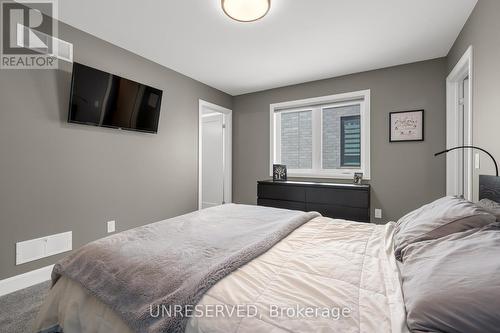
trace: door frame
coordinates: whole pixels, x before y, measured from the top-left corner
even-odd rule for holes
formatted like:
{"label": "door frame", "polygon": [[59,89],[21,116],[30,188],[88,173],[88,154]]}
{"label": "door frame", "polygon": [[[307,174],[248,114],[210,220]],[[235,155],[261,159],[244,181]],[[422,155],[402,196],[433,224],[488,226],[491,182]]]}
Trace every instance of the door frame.
{"label": "door frame", "polygon": [[[461,82],[467,77],[469,77],[469,82],[468,91],[469,95],[468,102],[468,113],[464,115],[467,119],[468,125],[466,129],[468,138],[464,145],[473,145],[473,84],[474,80],[473,69],[473,48],[471,44],[447,78],[446,81],[447,92],[446,145],[448,149],[461,144],[459,141],[459,131],[458,127],[460,111],[460,102],[459,104]],[[455,195],[458,190],[459,169],[458,166],[459,158],[457,154],[447,154],[446,161],[446,189],[447,195]],[[468,190],[465,194],[467,200],[473,200],[473,151],[468,149],[464,152],[464,156],[467,161],[469,168],[467,186]]]}
{"label": "door frame", "polygon": [[223,149],[224,179],[224,203],[232,203],[232,110],[223,107],[206,101],[199,98],[199,115],[198,133],[199,137],[198,148],[198,210],[202,209],[202,189],[203,159],[202,129],[203,123],[203,114],[204,108],[214,112],[223,114],[225,129],[223,136],[224,145]]}

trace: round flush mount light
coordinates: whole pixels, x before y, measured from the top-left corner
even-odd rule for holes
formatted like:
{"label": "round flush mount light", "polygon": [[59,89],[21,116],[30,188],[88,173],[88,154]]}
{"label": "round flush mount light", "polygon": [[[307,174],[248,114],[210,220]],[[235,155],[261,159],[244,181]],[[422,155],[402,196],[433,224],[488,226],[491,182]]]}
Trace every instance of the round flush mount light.
{"label": "round flush mount light", "polygon": [[258,20],[262,18],[269,12],[271,4],[271,0],[221,0],[222,8],[226,15],[235,20],[241,22],[250,22]]}

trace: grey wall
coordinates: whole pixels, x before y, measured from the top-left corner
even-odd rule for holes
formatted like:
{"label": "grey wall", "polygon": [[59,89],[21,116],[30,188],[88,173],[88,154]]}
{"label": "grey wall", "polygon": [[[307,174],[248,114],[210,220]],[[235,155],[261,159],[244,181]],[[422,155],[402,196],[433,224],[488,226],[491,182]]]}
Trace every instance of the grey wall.
{"label": "grey wall", "polygon": [[[468,47],[473,45],[473,143],[489,151],[500,162],[500,141],[499,137],[500,113],[499,97],[500,93],[500,40],[499,36],[500,30],[500,0],[479,0],[448,56],[448,69],[450,73]],[[478,182],[477,174],[494,174],[493,164],[486,155],[481,155],[481,169],[475,170],[474,187],[474,197],[477,198]]]}
{"label": "grey wall", "polygon": [[198,175],[198,98],[204,99],[228,108],[232,108],[232,100],[230,96],[66,25],[60,25],[61,38],[74,44],[75,61],[123,76],[164,90],[159,131],[158,135],[153,135],[67,124],[71,68],[67,65],[61,70],[0,70],[0,279],[15,275],[54,263],[61,255],[15,267],[15,242],[72,230],[75,249],[87,242],[105,236],[105,222],[116,218],[118,231],[157,221],[197,209]]}
{"label": "grey wall", "polygon": [[[447,60],[443,58],[428,61],[291,86],[235,97],[233,101],[234,118],[233,157],[233,201],[241,203],[256,203],[256,180],[269,179],[269,104],[274,103],[367,89],[371,89],[371,153],[372,217],[374,208],[383,208],[384,219],[380,222],[397,219],[407,212],[445,194],[445,159],[433,158],[433,153],[445,147],[445,82],[447,70]],[[425,143],[388,143],[389,126],[388,122],[389,112],[425,108]]]}

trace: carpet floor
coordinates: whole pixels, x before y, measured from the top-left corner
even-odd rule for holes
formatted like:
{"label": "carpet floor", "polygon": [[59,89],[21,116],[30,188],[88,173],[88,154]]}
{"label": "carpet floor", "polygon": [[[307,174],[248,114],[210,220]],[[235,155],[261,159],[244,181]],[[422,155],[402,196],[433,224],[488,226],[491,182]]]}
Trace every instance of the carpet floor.
{"label": "carpet floor", "polygon": [[39,309],[50,288],[50,281],[48,281],[34,286],[0,297],[0,333],[28,333],[32,332],[32,326]]}

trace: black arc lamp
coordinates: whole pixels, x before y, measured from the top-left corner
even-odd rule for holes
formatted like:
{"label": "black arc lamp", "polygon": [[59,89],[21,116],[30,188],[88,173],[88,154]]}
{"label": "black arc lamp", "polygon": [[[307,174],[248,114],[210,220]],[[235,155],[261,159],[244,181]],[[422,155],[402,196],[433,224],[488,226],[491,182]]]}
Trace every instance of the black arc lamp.
{"label": "black arc lamp", "polygon": [[492,160],[495,166],[496,173],[496,177],[498,177],[499,176],[498,165],[494,157],[487,151],[486,150],[479,147],[473,146],[457,146],[434,154],[434,156],[438,156],[444,154],[445,154],[454,150],[461,149],[474,149],[479,150],[487,154]]}
{"label": "black arc lamp", "polygon": [[500,180],[498,168],[498,164],[492,154],[485,150],[479,147],[467,145],[450,148],[433,155],[438,156],[455,150],[462,149],[475,149],[483,152],[489,156],[492,160],[494,164],[496,172],[496,176],[492,176],[482,175],[479,176],[479,200],[484,199],[489,199],[500,203]]}

